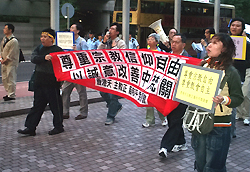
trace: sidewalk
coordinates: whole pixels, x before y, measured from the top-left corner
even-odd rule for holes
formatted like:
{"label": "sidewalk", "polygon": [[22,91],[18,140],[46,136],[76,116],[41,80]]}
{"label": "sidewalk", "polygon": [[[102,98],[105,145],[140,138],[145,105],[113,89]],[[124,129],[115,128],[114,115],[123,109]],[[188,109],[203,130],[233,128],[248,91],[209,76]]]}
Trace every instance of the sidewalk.
{"label": "sidewalk", "polygon": [[[161,140],[168,127],[162,127],[160,119],[156,116],[156,126],[142,129],[141,125],[145,120],[146,109],[137,107],[131,102],[125,99],[118,100],[123,104],[123,109],[117,116],[114,124],[109,126],[104,126],[107,110],[106,103],[102,101],[89,104],[89,113],[87,118],[82,120],[76,120],[73,118],[79,114],[79,106],[74,106],[70,108],[70,118],[63,121],[65,132],[57,135],[51,136],[47,132],[53,128],[52,122],[53,117],[50,111],[45,111],[37,128],[37,136],[26,137],[18,134],[17,130],[24,127],[24,123],[27,113],[20,115],[14,113],[21,109],[28,109],[32,106],[33,96],[18,97],[14,102],[4,102],[1,94],[0,107],[1,114],[9,114],[4,118],[0,118],[0,172],[70,172],[128,172],[132,171],[139,172],[194,172],[193,166],[194,160],[194,152],[191,146],[191,134],[185,130],[185,136],[189,150],[175,153],[170,153],[166,159],[162,159],[158,154]],[[227,160],[227,172],[250,172],[250,126],[244,126],[242,121],[236,121],[237,131],[237,137],[232,140]],[[100,98],[99,92],[94,90],[88,89],[88,96],[89,100],[96,100]],[[76,91],[72,92],[72,102],[76,102],[78,98]],[[2,89],[0,84],[0,91]]]}
{"label": "sidewalk", "polygon": [[[6,95],[6,93],[2,84],[0,84],[0,118],[3,117],[8,117],[18,115],[27,114],[32,106],[33,104],[33,92],[28,91],[28,83],[27,81],[25,82],[18,82],[16,88],[16,100],[10,101],[4,101],[2,97]],[[91,89],[87,88],[88,102],[89,104],[97,102],[103,101],[98,91]],[[71,102],[70,106],[75,106],[79,105],[79,99],[78,94],[75,89],[72,91],[71,98]],[[50,108],[48,107],[45,109],[47,110]]]}

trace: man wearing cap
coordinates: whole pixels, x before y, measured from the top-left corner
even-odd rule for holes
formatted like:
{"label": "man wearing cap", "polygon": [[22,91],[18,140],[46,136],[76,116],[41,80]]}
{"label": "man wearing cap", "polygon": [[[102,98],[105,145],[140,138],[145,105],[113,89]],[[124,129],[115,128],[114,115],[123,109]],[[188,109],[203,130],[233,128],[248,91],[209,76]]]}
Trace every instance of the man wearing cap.
{"label": "man wearing cap", "polygon": [[138,41],[136,39],[132,37],[132,33],[130,31],[129,36],[129,49],[139,49],[140,47]]}
{"label": "man wearing cap", "polygon": [[3,32],[5,36],[2,41],[1,43],[0,50],[1,73],[2,73],[2,82],[7,93],[7,95],[3,97],[4,101],[15,100],[16,85],[17,71],[18,66],[19,62],[19,47],[18,40],[14,37],[13,33],[15,29],[15,27],[11,24],[6,24],[3,30]]}
{"label": "man wearing cap", "polygon": [[88,38],[87,43],[89,50],[97,49],[97,41],[96,43],[97,40],[94,36],[93,32],[89,32],[89,40]]}
{"label": "man wearing cap", "polygon": [[30,136],[36,136],[36,129],[41,119],[41,117],[48,103],[53,115],[53,122],[54,128],[47,133],[50,135],[60,134],[58,133],[64,132],[63,123],[63,114],[62,99],[60,93],[60,87],[61,85],[59,81],[58,83],[54,74],[53,67],[51,61],[52,57],[50,53],[63,51],[61,48],[53,44],[55,40],[55,31],[49,28],[43,30],[40,37],[41,43],[33,52],[31,58],[32,63],[36,64],[35,68],[34,77],[34,97],[33,106],[30,111],[26,118],[25,125],[26,128],[24,130],[20,129],[17,131],[18,133]]}

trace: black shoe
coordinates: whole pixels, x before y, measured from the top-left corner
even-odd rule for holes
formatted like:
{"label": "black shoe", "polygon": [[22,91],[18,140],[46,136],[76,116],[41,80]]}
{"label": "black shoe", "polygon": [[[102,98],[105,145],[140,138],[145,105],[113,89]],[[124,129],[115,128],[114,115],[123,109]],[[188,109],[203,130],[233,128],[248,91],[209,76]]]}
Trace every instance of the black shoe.
{"label": "black shoe", "polygon": [[53,128],[52,130],[47,133],[50,135],[54,135],[64,132],[64,129],[62,128]]}
{"label": "black shoe", "polygon": [[11,98],[7,96],[7,97],[4,98],[4,102],[5,101],[15,100],[15,98]]}
{"label": "black shoe", "polygon": [[4,99],[8,97],[9,96],[7,95],[2,98]]}
{"label": "black shoe", "polygon": [[81,114],[77,116],[76,115],[75,120],[79,120],[87,118],[87,116],[81,115]]}
{"label": "black shoe", "polygon": [[21,134],[29,135],[30,136],[35,136],[36,134],[35,130],[30,130],[29,128],[25,128],[24,130],[19,129],[17,132]]}

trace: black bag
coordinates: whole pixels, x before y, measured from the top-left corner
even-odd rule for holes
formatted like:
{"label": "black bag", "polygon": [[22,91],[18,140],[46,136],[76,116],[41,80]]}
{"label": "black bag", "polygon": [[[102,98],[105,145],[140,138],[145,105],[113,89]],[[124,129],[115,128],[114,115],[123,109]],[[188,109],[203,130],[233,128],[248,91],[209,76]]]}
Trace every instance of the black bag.
{"label": "black bag", "polygon": [[28,91],[34,92],[32,91],[34,91],[34,87],[35,75],[35,70],[34,70],[31,76],[31,79],[29,80]]}
{"label": "black bag", "polygon": [[23,53],[21,49],[19,49],[19,62],[24,61],[25,61],[25,59]]}

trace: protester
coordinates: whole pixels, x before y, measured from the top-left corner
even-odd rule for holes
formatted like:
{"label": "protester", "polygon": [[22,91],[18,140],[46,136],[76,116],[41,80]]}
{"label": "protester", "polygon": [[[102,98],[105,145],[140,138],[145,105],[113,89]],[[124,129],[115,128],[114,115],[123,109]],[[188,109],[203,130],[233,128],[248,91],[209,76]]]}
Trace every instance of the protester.
{"label": "protester", "polygon": [[[87,96],[86,87],[82,85],[66,81],[64,81],[64,83],[62,87],[62,91],[63,111],[63,118],[68,120],[69,116],[70,98],[73,88],[76,88],[77,91],[79,96],[80,108],[80,114],[74,118],[76,119],[74,120],[79,120],[87,118],[88,112],[88,101]],[[70,27],[70,31],[73,32],[74,32],[75,40],[75,46],[72,48],[75,50],[88,50],[88,47],[86,42],[85,39],[80,36],[80,32],[82,31],[82,27],[81,25],[77,23],[78,24],[74,24]]]}
{"label": "protester", "polygon": [[215,32],[214,28],[210,27],[205,29],[205,33],[204,36],[205,34],[205,39],[201,39],[201,43],[203,50],[198,52],[197,57],[197,58],[201,59],[205,59],[205,57],[207,57],[206,47],[207,47],[210,41],[211,35],[211,34],[215,34]]}
{"label": "protester", "polygon": [[15,95],[16,89],[17,69],[18,68],[19,60],[19,46],[18,41],[13,34],[15,29],[14,25],[10,24],[5,24],[5,26],[3,30],[4,35],[5,35],[1,43],[0,50],[0,58],[1,66],[2,82],[4,87],[7,93],[7,95],[3,97],[4,101],[6,101],[15,100],[16,94]]}
{"label": "protester", "polygon": [[55,31],[49,28],[43,30],[40,37],[41,43],[33,52],[31,58],[32,63],[36,64],[35,68],[34,79],[34,99],[33,106],[30,111],[26,118],[25,125],[26,128],[24,130],[20,129],[16,132],[30,136],[36,136],[36,129],[41,119],[41,117],[45,110],[48,103],[50,108],[50,109],[53,114],[53,122],[54,128],[47,133],[50,135],[60,134],[58,133],[64,132],[63,123],[63,114],[62,99],[60,93],[60,89],[61,83],[57,82],[56,78],[54,74],[53,67],[51,61],[52,57],[50,53],[63,51],[61,48],[53,44],[55,40]]}
{"label": "protester", "polygon": [[[244,100],[242,104],[238,107],[237,108],[237,116],[236,118],[242,119],[244,125],[249,125],[250,109],[250,56],[250,43],[248,42],[247,41],[246,60],[234,60],[234,65],[236,69],[240,72],[241,80],[243,84],[242,87],[242,91],[244,96]],[[242,36],[243,32],[245,28],[245,20],[241,18],[235,18],[231,20],[229,30],[230,28],[230,35],[235,36]],[[232,127],[232,129],[235,129],[235,110],[233,110],[232,115],[232,122],[234,123]],[[236,137],[235,133],[233,133],[233,137]]]}
{"label": "protester", "polygon": [[140,48],[139,44],[135,38],[133,38],[131,33],[129,33],[129,49],[139,49]]}
{"label": "protester", "polygon": [[98,40],[96,42],[97,48],[103,40],[103,38],[102,33],[99,33],[98,36]]}
{"label": "protester", "polygon": [[[112,23],[110,27],[109,32],[105,35],[101,44],[99,45],[98,49],[125,49],[126,47],[126,45],[124,41],[119,38],[119,34],[121,33],[121,25],[117,23]],[[110,125],[114,123],[115,117],[120,110],[122,109],[122,105],[118,100],[118,96],[113,94],[101,92],[100,93],[102,97],[107,103],[108,110],[107,117],[106,122],[105,120],[105,125]]]}
{"label": "protester", "polygon": [[[149,35],[147,40],[148,48],[149,49],[153,51],[162,51],[157,45],[160,39],[160,36],[158,34],[154,33],[153,33]],[[142,127],[146,127],[145,128],[155,125],[155,123],[154,108],[152,107],[146,107],[146,122],[142,124]],[[166,126],[167,124],[166,117],[165,119],[164,115],[157,110],[159,117],[160,118],[162,122],[162,126]]]}
{"label": "protester", "polygon": [[200,134],[192,134],[192,140],[191,144],[195,152],[195,168],[198,172],[211,171],[215,172],[216,171],[226,172],[226,161],[230,143],[231,139],[230,132],[231,134],[231,108],[239,106],[243,100],[243,95],[241,89],[241,84],[240,77],[236,69],[232,66],[233,60],[232,58],[235,54],[235,46],[232,40],[229,35],[225,34],[215,34],[207,48],[209,59],[203,60],[200,64],[200,66],[220,70],[227,76],[227,83],[221,91],[219,95],[213,97],[213,102],[217,103],[215,104],[214,122],[214,128],[210,133],[202,135]]}
{"label": "protester", "polygon": [[[188,149],[186,145],[186,142],[184,132],[182,126],[183,122],[182,117],[183,117],[187,107],[188,106],[181,103],[174,110],[167,115],[168,127],[169,127],[162,139],[160,148],[159,155],[165,158],[167,157],[168,153],[172,151],[173,152],[184,151]],[[184,35],[180,34],[175,34],[172,39],[171,44],[172,51],[170,52],[173,54],[191,57],[186,51],[184,48],[185,48],[186,42],[186,38]]]}
{"label": "protester", "polygon": [[89,39],[87,41],[88,50],[92,50],[97,49],[97,41],[96,43],[97,39],[94,37],[94,33],[90,31],[89,34]]}
{"label": "protester", "polygon": [[178,33],[177,29],[173,28],[169,30],[169,34],[168,35],[169,41],[167,41],[163,43],[160,41],[159,44],[159,48],[160,48],[166,52],[170,52],[171,50],[171,42],[174,35]]}

